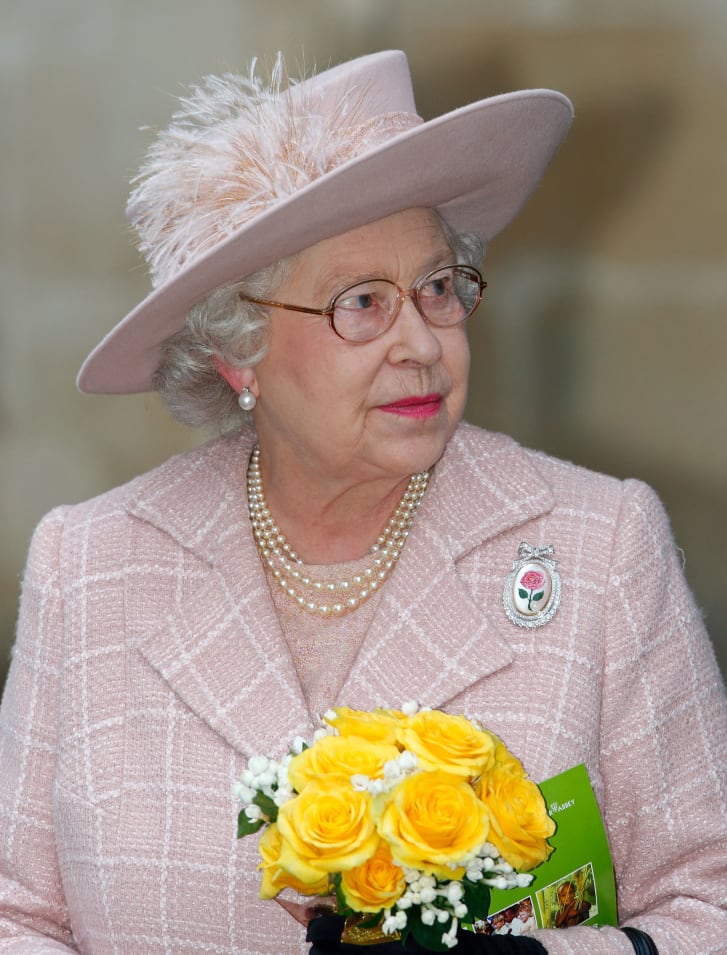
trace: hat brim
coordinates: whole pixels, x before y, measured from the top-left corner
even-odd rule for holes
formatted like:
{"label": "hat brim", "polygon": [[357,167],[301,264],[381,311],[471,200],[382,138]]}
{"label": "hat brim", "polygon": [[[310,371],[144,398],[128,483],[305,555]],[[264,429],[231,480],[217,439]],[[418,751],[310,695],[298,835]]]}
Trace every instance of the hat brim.
{"label": "hat brim", "polygon": [[150,391],[163,342],[183,327],[189,309],[216,288],[239,279],[323,240],[412,207],[437,208],[455,230],[476,232],[487,243],[514,218],[531,195],[572,122],[573,108],[568,98],[552,90],[531,90],[499,95],[468,105],[403,132],[358,158],[350,160],[260,214],[150,294],[106,335],[84,362],[77,379],[78,388],[85,393],[126,394]]}

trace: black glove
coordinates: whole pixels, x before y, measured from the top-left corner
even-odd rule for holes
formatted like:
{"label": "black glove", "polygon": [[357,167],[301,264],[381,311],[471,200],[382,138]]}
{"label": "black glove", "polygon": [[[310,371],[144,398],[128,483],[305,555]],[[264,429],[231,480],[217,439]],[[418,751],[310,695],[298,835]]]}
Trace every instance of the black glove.
{"label": "black glove", "polygon": [[[458,935],[458,945],[452,950],[452,955],[547,955],[547,950],[537,940],[520,936],[489,936],[462,930]],[[307,940],[311,942],[310,955],[364,955],[366,946],[357,945],[341,942],[341,935],[345,920],[343,916],[331,915],[316,918],[308,924]],[[398,941],[389,941],[370,946],[370,955],[402,955],[407,952],[413,955],[425,955],[431,951],[420,946],[410,934],[405,943]]]}
{"label": "black glove", "polygon": [[646,933],[632,927],[624,927],[621,929],[629,938],[637,955],[659,955],[658,950],[652,938]]}

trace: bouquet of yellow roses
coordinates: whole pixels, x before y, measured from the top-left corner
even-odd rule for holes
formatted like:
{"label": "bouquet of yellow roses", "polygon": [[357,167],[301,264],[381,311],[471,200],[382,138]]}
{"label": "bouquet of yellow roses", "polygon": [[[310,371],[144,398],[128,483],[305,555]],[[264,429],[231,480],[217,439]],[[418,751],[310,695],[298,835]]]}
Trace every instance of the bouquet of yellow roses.
{"label": "bouquet of yellow roses", "polygon": [[547,841],[555,829],[537,785],[528,778],[522,766],[498,738],[469,719],[407,704],[400,710],[355,711],[341,706],[327,713],[311,744],[296,739],[289,753],[280,760],[255,755],[234,787],[243,806],[238,817],[238,837],[260,831],[261,898],[273,898],[286,887],[310,896],[334,896],[340,913],[350,917],[352,928],[348,941],[364,941],[373,925],[383,937],[406,938],[410,933],[421,946],[439,952],[455,946],[460,922],[487,916],[491,887],[506,888],[529,885],[533,877],[526,873],[548,857],[552,850]]}

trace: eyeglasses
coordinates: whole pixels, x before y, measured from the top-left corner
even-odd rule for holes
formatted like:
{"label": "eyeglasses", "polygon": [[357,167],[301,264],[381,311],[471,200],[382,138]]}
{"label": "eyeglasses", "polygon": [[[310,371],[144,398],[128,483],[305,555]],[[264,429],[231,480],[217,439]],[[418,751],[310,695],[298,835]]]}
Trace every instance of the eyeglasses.
{"label": "eyeglasses", "polygon": [[310,314],[326,316],[333,331],[341,338],[352,343],[366,343],[384,334],[397,319],[406,298],[410,298],[421,316],[430,324],[439,327],[455,326],[465,321],[478,307],[487,284],[477,269],[464,265],[452,265],[438,268],[424,275],[409,289],[401,289],[395,282],[385,279],[373,279],[351,285],[336,294],[326,308],[320,309],[294,305],[240,294],[241,299],[263,305]]}

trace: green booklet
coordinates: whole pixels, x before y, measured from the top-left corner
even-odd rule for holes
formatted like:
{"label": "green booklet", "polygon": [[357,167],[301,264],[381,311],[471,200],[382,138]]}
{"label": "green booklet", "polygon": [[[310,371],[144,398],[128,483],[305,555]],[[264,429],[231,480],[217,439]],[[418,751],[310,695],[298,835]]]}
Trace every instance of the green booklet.
{"label": "green booklet", "polygon": [[549,812],[557,826],[554,836],[549,840],[554,849],[549,859],[533,870],[534,880],[526,889],[492,890],[489,914],[466,928],[487,934],[527,934],[537,928],[564,928],[576,925],[617,925],[616,893],[612,862],[606,834],[599,808],[589,780],[585,766],[581,764],[540,784]]}

